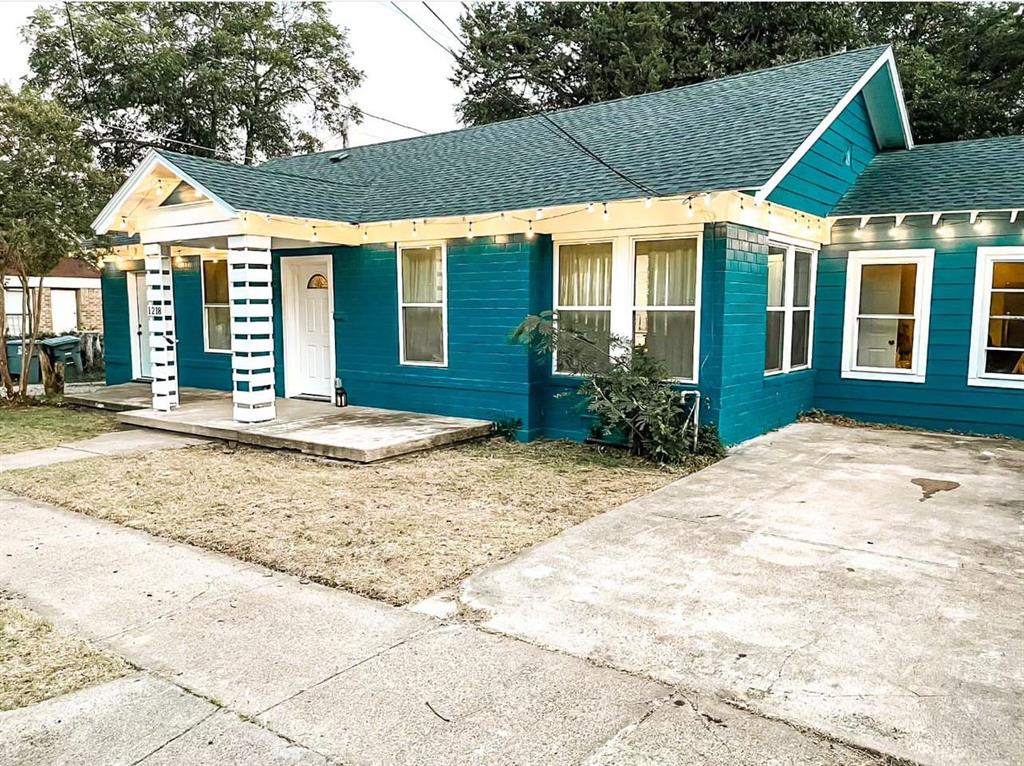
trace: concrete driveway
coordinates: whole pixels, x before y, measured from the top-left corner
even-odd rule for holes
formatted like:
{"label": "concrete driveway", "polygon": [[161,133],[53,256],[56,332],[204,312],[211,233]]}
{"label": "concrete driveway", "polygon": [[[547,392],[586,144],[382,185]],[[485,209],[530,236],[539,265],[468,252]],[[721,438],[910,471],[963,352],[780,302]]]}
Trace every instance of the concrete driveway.
{"label": "concrete driveway", "polygon": [[933,764],[1015,764],[1024,761],[1024,593],[1024,446],[1019,442],[889,430],[798,424],[747,445],[717,465],[570,530],[507,563],[479,573],[464,584],[460,596],[466,606],[482,611],[484,627],[747,706],[752,710],[896,756]]}

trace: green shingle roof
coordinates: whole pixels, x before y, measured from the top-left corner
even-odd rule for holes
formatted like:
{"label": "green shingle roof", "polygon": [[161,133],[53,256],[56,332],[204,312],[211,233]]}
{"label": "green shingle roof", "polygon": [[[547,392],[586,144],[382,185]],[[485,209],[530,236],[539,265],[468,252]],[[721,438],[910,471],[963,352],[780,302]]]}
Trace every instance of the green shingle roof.
{"label": "green shingle roof", "polygon": [[357,218],[365,190],[339,179],[331,180],[303,176],[267,168],[249,166],[158,149],[159,154],[208,191],[235,209],[290,216],[354,222]]}
{"label": "green shingle roof", "polygon": [[[522,118],[460,130],[379,144],[273,160],[254,168],[166,152],[161,154],[233,207],[262,212],[359,222],[462,215],[645,196],[643,192],[571,144],[540,119]],[[707,190],[757,188],[765,183],[886,49],[883,45],[663,91],[547,113],[549,118],[614,167],[664,196]]]}
{"label": "green shingle roof", "polygon": [[917,146],[912,149],[882,153],[877,155],[834,209],[832,216],[915,212],[930,212],[1024,208],[1024,136],[1002,137]]}

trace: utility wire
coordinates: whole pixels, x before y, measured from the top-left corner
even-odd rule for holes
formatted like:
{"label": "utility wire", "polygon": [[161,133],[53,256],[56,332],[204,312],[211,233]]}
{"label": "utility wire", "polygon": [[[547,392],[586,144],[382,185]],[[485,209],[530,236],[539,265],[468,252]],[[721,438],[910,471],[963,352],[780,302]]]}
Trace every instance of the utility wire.
{"label": "utility wire", "polygon": [[[634,179],[604,160],[566,130],[553,121],[543,112],[527,114],[527,116],[540,122],[550,130],[568,141],[585,154],[623,180],[642,191],[645,196],[657,197],[661,195],[650,187],[643,183]],[[407,19],[419,30],[443,50],[453,57],[457,63],[462,64],[459,56],[428,32],[393,0],[390,1],[391,6]],[[519,109],[522,105],[513,101],[499,89],[495,89],[494,93],[515,109]],[[463,52],[469,51],[462,42]]]}
{"label": "utility wire", "polygon": [[426,0],[422,0],[423,5],[444,27],[457,41],[460,45],[465,46],[465,44],[462,39],[429,4]]}

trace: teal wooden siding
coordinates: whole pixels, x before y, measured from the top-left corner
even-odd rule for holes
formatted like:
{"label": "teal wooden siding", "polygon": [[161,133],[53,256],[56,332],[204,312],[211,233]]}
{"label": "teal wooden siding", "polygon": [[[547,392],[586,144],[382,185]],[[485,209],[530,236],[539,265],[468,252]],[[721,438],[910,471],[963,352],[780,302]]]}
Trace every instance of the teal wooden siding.
{"label": "teal wooden siding", "polygon": [[878,152],[877,146],[862,93],[858,94],[767,198],[771,201],[820,216],[828,214]]}
{"label": "teal wooden siding", "polygon": [[132,366],[130,342],[132,329],[129,324],[128,296],[126,271],[122,270],[113,262],[106,262],[102,268],[101,277],[102,308],[104,328],[104,349],[105,379],[108,386],[132,381]]}
{"label": "teal wooden siding", "polygon": [[[815,405],[824,410],[870,422],[903,424],[937,430],[950,430],[1024,437],[1024,391],[1020,390],[967,386],[977,247],[1019,245],[1024,239],[1021,224],[991,222],[991,235],[977,237],[966,222],[952,226],[957,236],[940,239],[926,217],[916,217],[905,222],[906,238],[893,241],[887,232],[892,223],[868,226],[856,240],[851,227],[835,228],[834,244],[824,249],[819,262],[815,335],[815,366],[817,370]],[[849,250],[935,248],[935,255],[926,381],[920,384],[843,379],[840,374],[847,257]]]}
{"label": "teal wooden siding", "polygon": [[204,347],[202,293],[199,256],[189,256],[175,259],[173,265],[173,286],[175,306],[175,326],[177,337],[177,357],[180,385],[184,387],[195,387],[230,391],[232,387],[230,354],[205,352]]}

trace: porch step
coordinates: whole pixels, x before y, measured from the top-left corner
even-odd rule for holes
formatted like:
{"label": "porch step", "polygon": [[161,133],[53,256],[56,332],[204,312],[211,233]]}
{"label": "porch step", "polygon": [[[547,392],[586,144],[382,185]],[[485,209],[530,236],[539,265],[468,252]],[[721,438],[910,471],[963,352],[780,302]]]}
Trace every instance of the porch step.
{"label": "porch step", "polygon": [[487,421],[354,406],[339,408],[327,403],[290,399],[276,399],[277,419],[265,423],[246,424],[233,421],[231,395],[219,392],[204,392],[208,396],[201,401],[189,401],[183,396],[182,406],[170,412],[159,412],[148,408],[122,412],[117,419],[127,424],[275,449],[291,449],[302,453],[366,463],[482,437],[491,433],[491,424]]}

